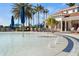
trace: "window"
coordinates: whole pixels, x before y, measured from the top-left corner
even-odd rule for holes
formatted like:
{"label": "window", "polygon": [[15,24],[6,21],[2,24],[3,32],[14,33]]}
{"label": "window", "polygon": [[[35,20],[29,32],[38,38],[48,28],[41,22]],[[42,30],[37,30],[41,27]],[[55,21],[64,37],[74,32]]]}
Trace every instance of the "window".
{"label": "window", "polygon": [[69,12],[67,10],[63,12],[66,14]]}
{"label": "window", "polygon": [[69,10],[68,12],[69,14],[74,12],[72,11],[74,10]]}
{"label": "window", "polygon": [[73,9],[73,12],[75,12],[75,9]]}
{"label": "window", "polygon": [[79,6],[77,9],[78,13],[79,11]]}
{"label": "window", "polygon": [[75,8],[75,12],[77,12],[77,8]]}

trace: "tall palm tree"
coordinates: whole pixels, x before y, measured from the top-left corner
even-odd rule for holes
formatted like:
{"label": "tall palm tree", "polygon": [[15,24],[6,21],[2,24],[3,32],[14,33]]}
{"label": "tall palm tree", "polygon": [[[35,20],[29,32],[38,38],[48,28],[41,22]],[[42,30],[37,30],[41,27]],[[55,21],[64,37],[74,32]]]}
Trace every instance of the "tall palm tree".
{"label": "tall palm tree", "polygon": [[48,16],[48,14],[49,10],[47,8],[45,11],[46,15],[46,19]]}
{"label": "tall palm tree", "polygon": [[33,8],[32,10],[32,14],[33,26],[34,24],[34,16],[36,13],[37,12],[35,8]]}
{"label": "tall palm tree", "polygon": [[[27,3],[14,3],[13,5],[12,12],[15,18],[19,20],[18,21],[19,23],[20,14],[20,10],[22,6],[24,6],[25,14],[26,17],[30,18],[32,18],[31,9],[31,4]],[[26,18],[26,19],[27,19],[28,18]]]}
{"label": "tall palm tree", "polygon": [[68,5],[70,7],[74,6],[76,4],[74,3],[66,3],[66,5]]}
{"label": "tall palm tree", "polygon": [[[28,24],[30,28],[30,21],[32,18],[32,11],[31,13],[32,9],[32,4],[30,4],[25,8],[26,14],[27,18],[26,16],[26,22],[28,18]],[[28,16],[27,17],[27,15],[28,15]],[[27,22],[26,23],[27,25]]]}
{"label": "tall palm tree", "polygon": [[37,12],[38,16],[38,29],[39,27],[40,21],[39,18],[40,20],[39,16],[40,12],[42,12],[44,8],[43,6],[37,4],[36,8],[35,8]]}
{"label": "tall palm tree", "polygon": [[18,4],[14,4],[12,9],[12,13],[13,13],[15,19],[18,19],[18,26],[19,24],[20,12],[19,8],[20,8]]}
{"label": "tall palm tree", "polygon": [[47,10],[49,9],[45,9],[43,10],[44,18],[45,19],[47,19],[47,15],[49,11]]}

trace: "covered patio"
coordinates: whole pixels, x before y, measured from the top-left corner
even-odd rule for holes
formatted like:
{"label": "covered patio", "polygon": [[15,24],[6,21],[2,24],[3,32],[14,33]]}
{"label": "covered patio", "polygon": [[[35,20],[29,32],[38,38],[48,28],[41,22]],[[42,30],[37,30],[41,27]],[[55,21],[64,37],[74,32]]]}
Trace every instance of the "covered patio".
{"label": "covered patio", "polygon": [[79,16],[75,16],[71,17],[66,17],[61,19],[63,20],[59,21],[59,23],[56,27],[56,29],[57,29],[62,32],[63,31],[79,31]]}

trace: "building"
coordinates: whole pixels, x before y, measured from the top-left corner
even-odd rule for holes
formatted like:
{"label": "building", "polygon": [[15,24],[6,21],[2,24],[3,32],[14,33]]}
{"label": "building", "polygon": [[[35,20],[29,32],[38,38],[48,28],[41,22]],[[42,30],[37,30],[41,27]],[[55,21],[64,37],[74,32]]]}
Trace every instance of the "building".
{"label": "building", "polygon": [[62,31],[60,32],[65,31],[69,31],[74,30],[75,31],[79,30],[79,6],[77,5],[75,6],[69,7],[65,9],[59,11],[52,15],[52,17],[53,17],[59,22],[57,26],[56,24],[56,30],[58,31]]}

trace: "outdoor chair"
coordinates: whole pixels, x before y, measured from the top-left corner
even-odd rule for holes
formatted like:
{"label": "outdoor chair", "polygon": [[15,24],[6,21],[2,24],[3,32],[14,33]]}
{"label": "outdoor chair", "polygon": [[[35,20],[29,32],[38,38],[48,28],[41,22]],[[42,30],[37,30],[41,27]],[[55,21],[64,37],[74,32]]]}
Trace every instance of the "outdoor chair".
{"label": "outdoor chair", "polygon": [[73,26],[71,29],[71,32],[75,32],[75,30]]}
{"label": "outdoor chair", "polygon": [[77,29],[77,32],[79,32],[79,26]]}
{"label": "outdoor chair", "polygon": [[37,31],[37,28],[34,28],[34,31]]}

